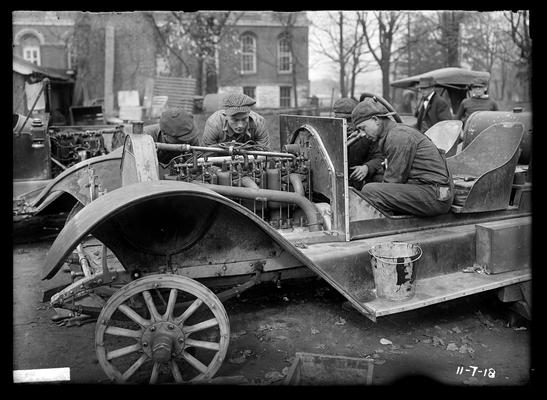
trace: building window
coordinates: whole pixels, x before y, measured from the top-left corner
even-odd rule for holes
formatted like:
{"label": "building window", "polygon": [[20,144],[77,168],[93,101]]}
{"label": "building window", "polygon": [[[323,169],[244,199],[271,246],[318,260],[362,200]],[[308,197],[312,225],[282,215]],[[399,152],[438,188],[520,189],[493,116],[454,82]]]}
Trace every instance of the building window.
{"label": "building window", "polygon": [[241,36],[241,73],[256,73],[256,41],[254,37],[250,34],[245,34]]}
{"label": "building window", "polygon": [[292,55],[290,49],[290,43],[288,38],[281,38],[278,42],[278,71],[281,73],[292,73]]}
{"label": "building window", "polygon": [[291,87],[289,86],[281,86],[280,89],[280,107],[291,107]]}
{"label": "building window", "polygon": [[248,96],[254,99],[256,99],[255,95],[256,89],[256,87],[252,86],[245,86],[247,87],[243,87],[243,93]]}
{"label": "building window", "polygon": [[40,56],[40,47],[38,46],[28,46],[23,48],[23,57],[24,59],[37,65],[41,65]]}

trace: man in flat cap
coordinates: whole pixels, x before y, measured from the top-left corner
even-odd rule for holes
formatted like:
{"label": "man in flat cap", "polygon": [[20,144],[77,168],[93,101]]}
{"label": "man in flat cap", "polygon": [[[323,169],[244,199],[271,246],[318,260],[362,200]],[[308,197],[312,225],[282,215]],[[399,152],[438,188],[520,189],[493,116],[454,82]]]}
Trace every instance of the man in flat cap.
{"label": "man in flat cap", "polygon": [[[143,129],[143,133],[150,135],[156,143],[184,144],[188,144],[196,146],[200,144],[197,133],[194,127],[193,115],[181,108],[169,108],[162,113],[159,123],[146,126]],[[175,155],[174,153],[160,150],[158,153],[158,161],[163,164],[168,163]]]}
{"label": "man in flat cap", "polygon": [[[382,164],[384,157],[378,150],[378,146],[363,136],[350,145],[347,150],[348,158],[348,164],[349,184],[360,191],[364,184],[372,181],[377,182],[381,182],[383,177],[383,169]],[[349,137],[354,130],[351,114],[358,102],[352,98],[340,98],[333,105],[334,116],[337,118],[344,118],[347,122],[347,133]]]}
{"label": "man in flat cap", "polygon": [[352,113],[353,122],[356,128],[356,134],[365,136],[378,145],[380,151],[385,155],[387,164],[382,183],[369,183],[363,186],[361,192],[365,199],[381,211],[399,214],[408,214],[420,216],[431,216],[445,213],[449,211],[453,198],[453,182],[443,154],[426,135],[407,125],[396,122],[390,118],[391,113],[380,103],[372,98],[367,98],[356,106]]}
{"label": "man in flat cap", "polygon": [[417,118],[416,128],[423,133],[427,131],[431,127],[440,121],[452,119],[452,114],[448,102],[435,92],[436,81],[431,77],[421,77],[417,87],[422,96],[415,114]]}
{"label": "man in flat cap", "polygon": [[487,79],[481,78],[475,78],[471,83],[469,87],[469,92],[470,96],[462,101],[456,114],[455,119],[461,120],[464,124],[469,116],[476,111],[497,111],[498,107],[497,103],[489,97],[486,93],[488,83]]}
{"label": "man in flat cap", "polygon": [[230,94],[223,99],[223,109],[217,111],[208,118],[205,125],[202,140],[203,146],[214,146],[215,144],[233,141],[240,143],[251,143],[259,146],[265,150],[270,150],[270,143],[269,132],[266,126],[264,118],[250,109],[257,102],[250,97],[244,94]]}

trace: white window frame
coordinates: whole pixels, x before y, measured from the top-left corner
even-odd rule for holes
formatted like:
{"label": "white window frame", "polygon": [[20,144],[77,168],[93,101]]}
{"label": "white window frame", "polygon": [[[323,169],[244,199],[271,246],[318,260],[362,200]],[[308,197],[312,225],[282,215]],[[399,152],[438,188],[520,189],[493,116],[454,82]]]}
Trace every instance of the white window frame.
{"label": "white window frame", "polygon": [[[256,73],[256,39],[253,35],[249,33],[244,33],[246,34],[241,35],[240,39],[241,51],[241,70],[240,68],[242,74],[251,74]],[[246,64],[244,59],[247,57],[252,57],[252,69],[245,69]],[[251,47],[253,48],[249,51],[245,51],[244,40],[248,39],[252,40]]]}
{"label": "white window frame", "polygon": [[[41,61],[40,46],[25,46],[23,49],[23,58],[28,61],[34,63],[39,66],[41,65]],[[35,51],[35,54],[31,54],[34,53]],[[29,54],[30,51],[30,56]]]}
{"label": "white window frame", "polygon": [[[292,102],[293,104],[292,97],[292,86],[280,86],[279,93],[279,103],[281,108],[290,107],[288,108],[292,107]],[[288,89],[288,92],[289,96],[288,96],[289,101],[289,105],[282,105],[282,98],[281,93],[282,95],[282,89],[286,88],[285,89],[289,88]],[[286,99],[287,97],[283,97],[283,99]]]}
{"label": "white window frame", "polygon": [[[278,40],[278,72],[283,74],[284,73],[292,73],[292,53],[290,52],[290,48],[288,44],[290,39],[283,37]],[[282,59],[284,58],[288,58],[288,69],[282,69],[282,64],[283,66]],[[284,49],[285,46],[288,49]]]}
{"label": "white window frame", "polygon": [[[243,88],[242,86],[243,93],[256,100],[256,86],[244,86]],[[246,92],[245,94],[245,88],[251,88],[253,92],[253,96],[249,96]]]}

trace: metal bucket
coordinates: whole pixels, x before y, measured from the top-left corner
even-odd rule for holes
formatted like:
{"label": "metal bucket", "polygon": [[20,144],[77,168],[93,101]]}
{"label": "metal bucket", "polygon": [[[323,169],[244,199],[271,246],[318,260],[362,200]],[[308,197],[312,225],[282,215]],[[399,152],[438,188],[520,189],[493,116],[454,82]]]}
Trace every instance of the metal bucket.
{"label": "metal bucket", "polygon": [[385,242],[374,246],[369,250],[371,264],[376,288],[376,294],[378,297],[396,301],[409,299],[415,294],[415,287],[414,283],[416,272],[416,263],[422,254],[421,248],[416,244],[401,242]]}

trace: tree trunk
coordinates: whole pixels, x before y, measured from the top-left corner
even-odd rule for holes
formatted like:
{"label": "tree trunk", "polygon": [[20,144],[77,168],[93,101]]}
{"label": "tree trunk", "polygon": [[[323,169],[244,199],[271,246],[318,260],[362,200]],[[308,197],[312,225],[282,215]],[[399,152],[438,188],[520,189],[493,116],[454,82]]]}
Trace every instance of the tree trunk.
{"label": "tree trunk", "polygon": [[390,65],[389,58],[391,57],[386,57],[382,63],[381,67],[382,75],[382,97],[388,102],[390,102],[390,75],[389,77],[390,71]]}
{"label": "tree trunk", "polygon": [[442,42],[444,47],[446,59],[445,60],[445,66],[450,67],[459,67],[459,36],[460,28],[459,24],[460,16],[455,12],[449,11],[451,12],[443,12],[441,16]]}
{"label": "tree trunk", "polygon": [[346,65],[344,57],[344,45],[343,22],[343,16],[342,12],[339,12],[339,57],[340,77],[339,75],[340,83],[340,91],[341,97],[347,97],[347,89],[345,79],[346,81],[345,73],[345,69]]}

